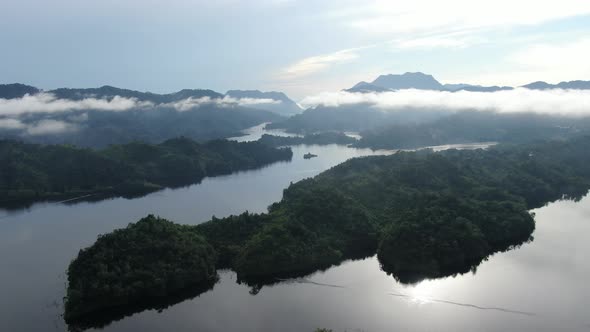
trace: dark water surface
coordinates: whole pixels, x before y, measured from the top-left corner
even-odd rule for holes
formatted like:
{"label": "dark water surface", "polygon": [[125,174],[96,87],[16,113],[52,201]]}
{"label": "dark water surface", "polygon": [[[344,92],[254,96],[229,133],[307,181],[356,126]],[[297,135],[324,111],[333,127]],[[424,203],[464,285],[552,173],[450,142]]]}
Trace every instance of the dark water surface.
{"label": "dark water surface", "polygon": [[[512,251],[495,255],[480,265],[476,273],[422,282],[415,285],[401,285],[381,270],[375,257],[345,263],[304,278],[288,280],[272,286],[263,287],[257,295],[251,295],[248,286],[235,283],[235,273],[220,272],[221,280],[211,290],[193,299],[184,301],[160,312],[149,310],[110,324],[105,331],[313,331],[317,326],[342,331],[590,331],[588,312],[590,300],[590,265],[587,256],[590,251],[590,197],[579,202],[556,202],[536,211],[537,228],[534,241]],[[209,220],[212,215],[222,217],[246,211],[263,212],[269,204],[279,200],[289,183],[311,176],[353,157],[384,153],[363,149],[352,149],[342,146],[295,146],[293,161],[274,164],[262,169],[207,179],[199,184],[177,189],[168,189],[136,199],[117,198],[94,203],[84,202],[71,205],[57,204],[37,204],[26,210],[13,212],[0,211],[0,331],[63,331],[67,329],[60,316],[66,284],[65,270],[80,248],[91,245],[99,234],[109,232],[152,213],[180,223],[195,224]],[[303,160],[303,153],[317,153],[317,158]],[[252,131],[252,138],[260,133]]]}

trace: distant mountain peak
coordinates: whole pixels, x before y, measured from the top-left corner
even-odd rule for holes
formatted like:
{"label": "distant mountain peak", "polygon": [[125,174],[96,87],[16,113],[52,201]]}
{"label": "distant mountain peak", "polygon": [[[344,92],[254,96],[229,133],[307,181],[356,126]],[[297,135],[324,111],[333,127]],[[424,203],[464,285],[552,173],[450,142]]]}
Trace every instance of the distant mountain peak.
{"label": "distant mountain peak", "polygon": [[425,74],[421,72],[407,72],[401,75],[397,74],[393,74],[381,75],[374,80],[371,84],[383,88],[395,90],[402,89],[412,89],[410,88],[429,90],[444,90],[444,86],[431,75]]}
{"label": "distant mountain peak", "polygon": [[[367,93],[370,92],[384,92],[405,89],[409,89],[430,90],[455,92],[459,91],[480,92],[492,92],[510,90],[515,89],[510,86],[489,86],[475,85],[463,83],[455,84],[442,84],[431,75],[420,72],[406,72],[402,74],[386,74],[378,76],[374,81],[370,82],[362,81],[356,84],[351,88],[343,90],[349,92]],[[584,90],[590,90],[590,81],[575,80],[573,81],[564,81],[557,84],[552,84],[542,81],[533,82],[521,87],[534,90],[561,89]]]}
{"label": "distant mountain peak", "polygon": [[386,74],[378,76],[374,81],[370,82],[361,81],[351,88],[346,90],[350,92],[380,92],[407,89],[436,90],[445,90],[445,87],[431,75],[420,72],[408,72],[401,74]]}
{"label": "distant mountain peak", "polygon": [[0,84],[0,98],[4,99],[8,99],[21,98],[27,94],[32,95],[41,92],[41,90],[35,87],[23,84],[17,83],[13,83],[11,84]]}
{"label": "distant mountain peak", "polygon": [[575,80],[573,81],[563,81],[557,84],[552,84],[542,81],[538,81],[522,86],[522,87],[530,89],[538,90],[557,89],[563,89],[586,90],[590,90],[590,81]]}
{"label": "distant mountain peak", "polygon": [[344,90],[350,92],[359,92],[363,93],[372,92],[382,92],[391,91],[391,89],[385,88],[363,81],[361,81],[349,89]]}

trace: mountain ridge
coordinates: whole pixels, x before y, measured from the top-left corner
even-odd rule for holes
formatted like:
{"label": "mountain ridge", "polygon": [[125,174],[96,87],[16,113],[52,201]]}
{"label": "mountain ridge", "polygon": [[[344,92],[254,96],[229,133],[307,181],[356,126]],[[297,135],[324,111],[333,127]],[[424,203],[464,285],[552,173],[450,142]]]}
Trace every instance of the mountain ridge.
{"label": "mountain ridge", "polygon": [[[455,92],[459,91],[480,92],[491,92],[509,90],[515,89],[515,87],[509,86],[486,86],[463,83],[455,84],[441,84],[434,76],[420,72],[407,72],[403,74],[389,74],[381,75],[371,82],[362,81],[343,91],[364,93],[373,92],[383,92],[400,90],[405,89],[411,89],[441,91]],[[544,81],[536,81],[519,87],[535,90],[561,89],[590,90],[590,81],[577,80],[571,81],[563,81],[557,84],[551,84]]]}
{"label": "mountain ridge", "polygon": [[300,113],[302,110],[297,103],[288,97],[285,93],[277,91],[244,90],[228,90],[225,95],[234,98],[245,98],[266,99],[270,99],[281,102],[279,103],[256,104],[256,108],[270,111],[285,115],[291,115]]}

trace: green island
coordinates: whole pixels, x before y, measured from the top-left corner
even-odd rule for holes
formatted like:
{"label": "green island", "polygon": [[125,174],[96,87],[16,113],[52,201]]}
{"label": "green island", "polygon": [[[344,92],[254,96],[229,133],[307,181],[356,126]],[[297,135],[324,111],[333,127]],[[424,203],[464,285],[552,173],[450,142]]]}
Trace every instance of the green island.
{"label": "green island", "polygon": [[[150,215],[124,229],[99,237],[92,247],[80,251],[77,259],[69,266],[69,274],[93,274],[93,278],[83,278],[71,279],[64,319],[68,320],[72,317],[82,317],[90,313],[107,308],[112,310],[100,318],[109,318],[109,314],[116,316],[118,307],[126,308],[131,304],[128,299],[141,299],[142,306],[136,301],[138,312],[146,308],[161,308],[169,304],[168,300],[179,291],[192,291],[196,285],[197,292],[210,289],[217,280],[216,264],[217,254],[211,245],[201,236],[189,230],[189,226],[182,226]],[[85,301],[92,298],[92,303],[85,302],[85,305],[76,305],[81,301]],[[164,299],[164,304],[159,307],[158,302]]]}
{"label": "green island", "polygon": [[311,134],[301,137],[292,137],[280,136],[265,134],[257,141],[259,142],[274,147],[278,147],[296,145],[326,145],[333,144],[350,145],[358,141],[354,138],[346,135],[340,132],[324,132],[320,133]]}
{"label": "green island", "polygon": [[160,144],[152,144],[136,142],[119,145],[113,145],[101,150],[96,150],[65,145],[37,145],[8,140],[0,140],[0,206],[7,207],[23,205],[42,200],[62,200],[84,196],[102,197],[117,196],[133,197],[164,188],[187,185],[201,181],[204,177],[228,174],[236,171],[257,168],[279,161],[286,161],[292,159],[292,151],[288,149],[277,149],[255,142],[241,143],[223,140],[216,140],[203,143],[199,143],[187,138],[182,137],[168,140]]}
{"label": "green island", "polygon": [[[534,216],[528,210],[562,198],[577,199],[585,195],[590,187],[590,137],[580,137],[566,141],[541,142],[527,145],[498,145],[485,150],[462,150],[401,152],[388,156],[376,156],[352,159],[311,178],[290,185],[284,192],[282,200],[270,206],[267,213],[255,214],[246,212],[240,215],[214,219],[195,226],[181,226],[150,216],[128,227],[100,237],[94,245],[82,251],[69,267],[65,314],[66,322],[73,324],[84,316],[110,309],[114,306],[131,305],[154,294],[160,296],[211,280],[213,271],[228,268],[237,272],[239,281],[252,286],[255,291],[265,284],[332,266],[345,260],[377,254],[383,270],[405,283],[463,273],[473,269],[491,254],[518,246],[529,240],[535,228]],[[172,235],[161,236],[162,231]]]}

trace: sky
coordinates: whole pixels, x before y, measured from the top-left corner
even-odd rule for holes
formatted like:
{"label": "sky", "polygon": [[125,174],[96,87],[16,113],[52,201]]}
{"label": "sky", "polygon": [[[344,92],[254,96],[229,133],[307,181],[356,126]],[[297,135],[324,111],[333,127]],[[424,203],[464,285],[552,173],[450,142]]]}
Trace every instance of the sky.
{"label": "sky", "polygon": [[0,8],[0,83],[24,83],[47,89],[62,87],[93,87],[109,85],[138,90],[165,93],[187,88],[207,88],[222,92],[232,89],[281,90],[296,100],[349,87],[362,80],[370,81],[381,74],[421,71],[433,75],[443,83],[465,83],[488,85],[520,85],[539,80],[555,83],[566,80],[590,79],[590,1],[576,0],[545,1],[519,0],[472,1],[456,0],[439,1],[423,0],[402,1],[300,0],[218,0],[212,1],[158,0],[1,0]]}

